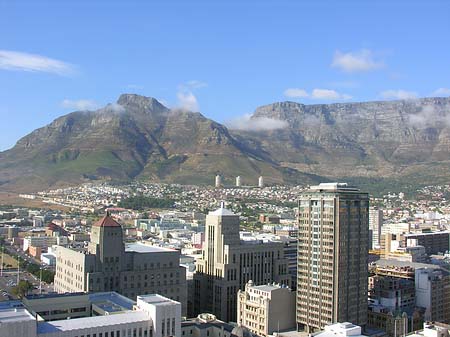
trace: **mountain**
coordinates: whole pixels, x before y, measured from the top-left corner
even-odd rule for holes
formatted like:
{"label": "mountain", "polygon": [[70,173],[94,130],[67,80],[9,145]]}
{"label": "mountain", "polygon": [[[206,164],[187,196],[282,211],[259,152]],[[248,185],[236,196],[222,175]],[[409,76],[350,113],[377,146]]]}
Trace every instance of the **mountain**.
{"label": "mountain", "polygon": [[0,186],[1,190],[31,191],[99,180],[125,181],[135,179],[193,184],[213,183],[215,173],[221,173],[230,180],[236,175],[241,175],[244,181],[255,184],[258,176],[263,174],[276,184],[291,179],[301,179],[308,182],[314,181],[314,176],[281,167],[263,153],[245,145],[232,136],[226,127],[207,118],[199,113],[169,109],[153,98],[129,94],[120,95],[117,102],[96,111],[77,111],[58,118],[48,125],[36,130],[19,140],[13,148],[0,153]]}
{"label": "mountain", "polygon": [[286,127],[266,132],[236,131],[237,138],[269,154],[271,158],[282,165],[294,169],[334,179],[353,181],[360,184],[374,183],[395,184],[400,182],[404,185],[418,185],[447,182],[450,175],[450,98],[425,98],[416,100],[306,105],[293,102],[281,102],[259,107],[252,116],[250,120],[269,119],[285,121]]}
{"label": "mountain", "polygon": [[295,183],[304,184],[330,180],[345,180],[372,191],[382,188],[415,187],[426,184],[447,182],[450,175],[450,98],[427,98],[414,100],[308,105],[292,102],[280,102],[258,107],[243,130],[232,130],[203,116],[199,113],[167,108],[155,99],[131,94],[120,95],[117,102],[95,111],[78,111],[70,113],[20,139],[12,149],[0,153],[0,190],[32,191],[98,180],[127,181],[132,179],[189,184],[212,184],[215,175],[221,173],[230,184],[235,176],[240,175],[245,184],[255,184],[258,176],[262,174],[269,183]]}

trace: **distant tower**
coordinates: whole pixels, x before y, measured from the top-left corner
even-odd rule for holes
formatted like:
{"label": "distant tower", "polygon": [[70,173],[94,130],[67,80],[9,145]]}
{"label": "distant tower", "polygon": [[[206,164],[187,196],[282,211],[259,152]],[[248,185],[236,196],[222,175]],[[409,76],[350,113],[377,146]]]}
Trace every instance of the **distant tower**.
{"label": "distant tower", "polygon": [[241,187],[241,178],[242,177],[238,176],[236,178],[236,187]]}
{"label": "distant tower", "polygon": [[264,179],[261,175],[258,180],[258,186],[259,188],[263,188],[264,186]]}
{"label": "distant tower", "polygon": [[222,177],[220,175],[216,175],[215,180],[215,186],[216,188],[220,188],[222,185]]}

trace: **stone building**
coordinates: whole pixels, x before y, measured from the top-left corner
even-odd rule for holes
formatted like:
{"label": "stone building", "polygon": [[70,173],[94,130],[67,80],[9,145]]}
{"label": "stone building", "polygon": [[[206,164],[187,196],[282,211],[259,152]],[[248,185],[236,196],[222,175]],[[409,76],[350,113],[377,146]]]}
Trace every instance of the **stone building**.
{"label": "stone building", "polygon": [[246,285],[244,290],[238,291],[238,304],[237,319],[238,323],[248,328],[254,335],[267,337],[275,332],[295,329],[296,325],[295,307],[296,303],[295,292],[286,286],[274,284],[260,285],[253,285],[253,281],[249,281]]}
{"label": "stone building", "polygon": [[271,242],[265,243],[254,241],[246,242],[240,240],[239,227],[240,223],[239,216],[224,207],[223,202],[221,207],[215,211],[208,214],[206,219],[205,238],[201,258],[196,261],[196,272],[194,276],[194,310],[195,314],[206,313],[213,313],[219,320],[236,322],[237,316],[237,294],[239,289],[244,289],[247,282],[251,280],[257,284],[277,283],[289,285],[289,278],[287,261],[284,257],[284,247],[282,242]]}
{"label": "stone building", "polygon": [[106,216],[92,226],[91,240],[86,251],[59,247],[56,253],[55,291],[60,293],[69,292],[95,292],[114,291],[133,299],[138,295],[153,294],[157,293],[182,303],[182,311],[185,316],[187,299],[186,278],[186,269],[180,266],[180,253],[174,250],[141,244],[124,245],[121,225],[109,216]]}

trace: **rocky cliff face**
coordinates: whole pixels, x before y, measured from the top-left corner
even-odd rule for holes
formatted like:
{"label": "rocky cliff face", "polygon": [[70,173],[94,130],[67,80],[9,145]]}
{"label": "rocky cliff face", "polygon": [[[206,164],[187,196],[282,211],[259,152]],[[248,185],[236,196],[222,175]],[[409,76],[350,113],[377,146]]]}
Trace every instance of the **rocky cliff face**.
{"label": "rocky cliff face", "polygon": [[264,135],[249,132],[239,133],[242,137],[251,139],[274,158],[287,166],[330,177],[363,176],[399,176],[419,172],[424,173],[429,165],[437,166],[439,170],[425,174],[429,176],[447,174],[450,155],[450,98],[426,98],[417,100],[401,101],[307,105],[290,102],[275,103],[258,108],[253,115],[253,119],[264,117],[288,121],[287,128],[272,131]]}
{"label": "rocky cliff face", "polygon": [[427,98],[418,100],[402,101],[307,105],[291,102],[275,103],[257,108],[251,120],[282,120],[288,123],[277,123],[285,127],[269,131],[244,131],[230,130],[198,113],[169,109],[153,98],[128,94],[124,94],[114,103],[96,111],[77,111],[64,116],[20,139],[12,149],[0,153],[0,189],[31,191],[45,188],[96,180],[118,180],[141,179],[189,184],[211,184],[215,174],[222,174],[230,180],[239,174],[246,184],[254,183],[259,175],[265,176],[267,181],[275,183],[296,183],[303,184],[331,179],[342,179],[359,182],[363,179],[387,179],[390,183],[400,181],[412,184],[447,182],[450,172],[450,98]]}
{"label": "rocky cliff face", "polygon": [[206,118],[198,113],[176,110],[170,110],[153,98],[126,94],[119,97],[117,102],[96,111],[77,111],[61,117],[44,127],[36,130],[18,141],[13,148],[0,154],[0,188],[4,190],[34,190],[95,180],[122,180],[137,179],[198,184],[212,182],[215,174],[220,173],[229,179],[235,174],[241,174],[245,180],[255,179],[262,174],[272,177],[274,182],[283,182],[284,169],[279,167],[276,163],[266,161],[255,151],[235,139],[224,126]]}

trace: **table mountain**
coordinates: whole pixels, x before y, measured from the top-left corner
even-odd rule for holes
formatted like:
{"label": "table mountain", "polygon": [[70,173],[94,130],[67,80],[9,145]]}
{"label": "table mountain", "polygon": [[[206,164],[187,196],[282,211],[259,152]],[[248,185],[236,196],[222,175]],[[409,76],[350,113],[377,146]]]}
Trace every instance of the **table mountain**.
{"label": "table mountain", "polygon": [[257,108],[250,120],[265,118],[286,121],[287,127],[267,132],[236,131],[238,138],[269,154],[271,158],[284,166],[335,179],[344,179],[362,182],[369,179],[375,182],[382,179],[393,183],[401,181],[415,185],[448,182],[450,175],[450,98],[425,98],[416,100],[306,105],[293,102],[280,102]]}

